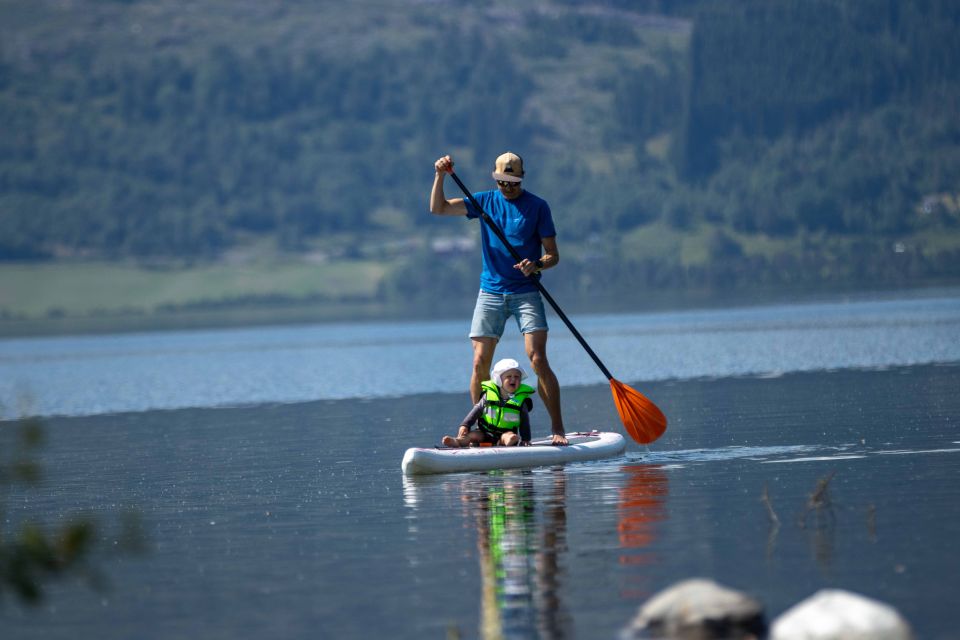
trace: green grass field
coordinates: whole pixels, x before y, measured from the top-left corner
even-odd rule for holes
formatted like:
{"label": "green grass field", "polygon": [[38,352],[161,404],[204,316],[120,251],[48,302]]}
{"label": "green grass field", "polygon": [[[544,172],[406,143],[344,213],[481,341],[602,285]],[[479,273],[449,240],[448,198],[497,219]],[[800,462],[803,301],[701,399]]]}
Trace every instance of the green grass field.
{"label": "green grass field", "polygon": [[343,261],[315,264],[303,261],[276,260],[234,266],[222,263],[188,267],[147,268],[133,265],[102,262],[67,262],[0,265],[0,315],[9,318],[33,319],[54,316],[84,316],[94,314],[153,313],[164,308],[216,306],[247,299],[331,300],[373,296],[387,266],[381,262],[365,261]]}

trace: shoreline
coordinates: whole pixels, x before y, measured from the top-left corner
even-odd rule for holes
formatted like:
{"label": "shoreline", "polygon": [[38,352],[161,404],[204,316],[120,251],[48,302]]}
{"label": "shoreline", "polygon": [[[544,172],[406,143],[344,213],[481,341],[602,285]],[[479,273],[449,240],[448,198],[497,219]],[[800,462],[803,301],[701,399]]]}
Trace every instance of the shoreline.
{"label": "shoreline", "polygon": [[[408,306],[378,302],[304,303],[283,303],[136,313],[112,313],[14,318],[0,317],[0,340],[6,339],[202,330],[246,328],[269,326],[325,324],[343,322],[383,322],[468,319],[473,307],[473,292],[452,304],[446,301],[433,307],[417,304]],[[642,306],[611,295],[598,296],[589,302],[556,300],[568,315],[625,314],[768,306],[786,303],[810,304],[827,302],[915,298],[960,297],[960,283],[924,284],[911,287],[847,287],[780,289],[669,291],[645,292]],[[548,307],[548,315],[554,316],[554,310]],[[555,325],[563,325],[557,318]]]}

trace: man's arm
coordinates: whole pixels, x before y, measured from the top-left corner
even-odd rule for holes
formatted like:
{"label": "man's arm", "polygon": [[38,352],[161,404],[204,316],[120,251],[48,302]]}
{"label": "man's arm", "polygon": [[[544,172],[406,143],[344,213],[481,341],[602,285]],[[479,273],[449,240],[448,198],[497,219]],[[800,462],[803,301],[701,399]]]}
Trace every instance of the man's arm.
{"label": "man's arm", "polygon": [[463,198],[446,199],[444,192],[444,178],[453,168],[453,159],[448,155],[438,159],[435,163],[435,170],[436,172],[430,199],[430,212],[437,215],[454,216],[461,216],[466,215],[467,211]]}
{"label": "man's arm", "polygon": [[521,262],[515,265],[515,268],[520,269],[524,275],[528,276],[533,273],[547,269],[557,265],[560,259],[559,252],[555,235],[554,237],[542,238],[541,241],[543,249],[543,253],[539,259],[540,265],[538,266],[535,261],[525,259]]}
{"label": "man's arm", "polygon": [[541,240],[544,252],[540,259],[542,264],[542,270],[556,266],[560,260],[560,256],[555,235],[554,237],[543,238]]}

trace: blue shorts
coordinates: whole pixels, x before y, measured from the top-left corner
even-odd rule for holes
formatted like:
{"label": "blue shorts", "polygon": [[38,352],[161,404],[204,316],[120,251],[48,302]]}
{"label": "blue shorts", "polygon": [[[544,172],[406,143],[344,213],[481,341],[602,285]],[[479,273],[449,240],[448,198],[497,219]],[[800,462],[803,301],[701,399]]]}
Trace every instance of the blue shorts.
{"label": "blue shorts", "polygon": [[537,291],[518,294],[494,294],[481,290],[478,296],[471,325],[470,338],[489,337],[499,339],[502,335],[508,318],[513,315],[522,334],[548,330],[546,315],[541,295]]}

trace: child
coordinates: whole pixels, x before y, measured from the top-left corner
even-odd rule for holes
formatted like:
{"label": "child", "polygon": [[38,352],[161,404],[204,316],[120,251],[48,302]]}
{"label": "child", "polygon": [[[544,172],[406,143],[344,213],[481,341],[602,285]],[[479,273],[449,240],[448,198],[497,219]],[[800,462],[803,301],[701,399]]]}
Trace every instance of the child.
{"label": "child", "polygon": [[[530,443],[530,426],[528,413],[533,405],[531,397],[535,392],[533,388],[520,382],[527,376],[516,360],[508,358],[497,362],[494,366],[490,380],[480,383],[485,394],[462,421],[456,438],[449,436],[443,436],[442,446],[453,447],[477,446],[484,444],[511,446],[519,445],[527,447]],[[469,428],[476,423],[479,429],[473,431]]]}

